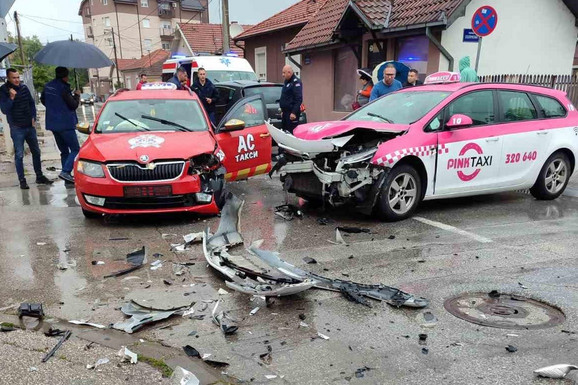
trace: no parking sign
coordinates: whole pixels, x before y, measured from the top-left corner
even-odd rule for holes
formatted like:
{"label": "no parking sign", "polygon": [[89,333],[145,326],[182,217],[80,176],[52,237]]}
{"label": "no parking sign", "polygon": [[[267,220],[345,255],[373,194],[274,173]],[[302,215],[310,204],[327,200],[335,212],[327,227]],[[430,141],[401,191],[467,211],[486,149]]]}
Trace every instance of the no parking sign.
{"label": "no parking sign", "polygon": [[489,6],[483,6],[478,9],[474,14],[472,18],[472,28],[475,34],[481,37],[489,36],[495,29],[497,25],[498,21],[498,15],[496,11],[493,7]]}

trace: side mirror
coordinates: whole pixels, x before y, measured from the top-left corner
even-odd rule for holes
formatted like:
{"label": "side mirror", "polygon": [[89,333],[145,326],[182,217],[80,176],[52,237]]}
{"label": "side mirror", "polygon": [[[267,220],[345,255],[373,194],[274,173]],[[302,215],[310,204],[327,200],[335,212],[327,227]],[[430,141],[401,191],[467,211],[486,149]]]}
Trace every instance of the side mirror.
{"label": "side mirror", "polygon": [[77,131],[83,134],[89,135],[91,130],[90,131],[90,126],[89,122],[85,122],[81,123],[78,123],[76,126]]}
{"label": "side mirror", "polygon": [[449,120],[446,124],[446,128],[451,129],[466,127],[474,125],[472,120],[469,116],[461,114],[454,114]]}
{"label": "side mirror", "polygon": [[224,127],[220,128],[222,132],[227,132],[241,130],[245,128],[245,122],[241,120],[235,119],[231,119],[225,123]]}

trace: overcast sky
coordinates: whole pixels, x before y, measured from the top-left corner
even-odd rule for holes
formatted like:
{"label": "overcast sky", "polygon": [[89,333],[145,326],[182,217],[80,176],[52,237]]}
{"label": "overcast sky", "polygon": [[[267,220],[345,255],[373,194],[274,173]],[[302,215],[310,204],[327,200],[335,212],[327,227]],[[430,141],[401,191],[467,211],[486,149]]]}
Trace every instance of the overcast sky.
{"label": "overcast sky", "polygon": [[[38,35],[42,42],[67,39],[72,33],[75,38],[84,40],[82,20],[78,13],[80,0],[16,0],[7,17],[8,29],[11,33],[15,33],[15,25],[12,19],[14,11],[18,11],[20,16],[21,31],[24,36]],[[297,2],[299,0],[229,0],[230,14],[230,21],[237,21],[242,24],[255,24],[265,19]],[[211,23],[220,23],[220,0],[210,0],[209,10]]]}

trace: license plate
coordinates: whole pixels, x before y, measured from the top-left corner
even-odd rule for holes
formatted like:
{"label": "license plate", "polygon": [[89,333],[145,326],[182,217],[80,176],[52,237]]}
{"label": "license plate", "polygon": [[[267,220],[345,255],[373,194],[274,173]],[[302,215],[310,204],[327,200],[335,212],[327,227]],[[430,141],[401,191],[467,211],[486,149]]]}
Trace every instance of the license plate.
{"label": "license plate", "polygon": [[159,186],[124,186],[124,196],[129,198],[144,197],[172,196],[172,186],[168,185],[161,185]]}

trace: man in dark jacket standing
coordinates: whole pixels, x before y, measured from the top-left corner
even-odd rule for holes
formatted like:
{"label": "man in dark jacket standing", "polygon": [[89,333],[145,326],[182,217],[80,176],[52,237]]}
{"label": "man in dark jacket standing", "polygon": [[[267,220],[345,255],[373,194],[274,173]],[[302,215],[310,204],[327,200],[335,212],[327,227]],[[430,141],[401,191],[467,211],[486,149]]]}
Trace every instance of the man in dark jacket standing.
{"label": "man in dark jacket standing", "polygon": [[423,81],[422,83],[418,78],[419,74],[417,70],[415,69],[410,69],[408,74],[408,78],[406,82],[403,84],[403,88],[405,88],[419,86],[423,85]]}
{"label": "man in dark jacket standing", "polygon": [[198,69],[198,79],[193,83],[192,90],[197,94],[200,99],[207,114],[212,123],[216,126],[215,105],[217,101],[218,95],[218,90],[210,80],[206,78],[206,70],[202,67]]}
{"label": "man in dark jacket standing", "polygon": [[293,133],[293,131],[298,125],[301,112],[301,107],[303,100],[303,89],[301,81],[293,72],[292,66],[287,65],[283,67],[284,87],[283,87],[279,103],[282,114],[282,126],[283,130]]}
{"label": "man in dark jacket standing", "polygon": [[168,82],[174,84],[177,88],[177,90],[185,90],[185,88],[182,84],[182,82],[186,80],[187,76],[187,73],[183,66],[179,66],[181,67],[178,67],[175,74],[172,78],[168,80]]}
{"label": "man in dark jacket standing", "polygon": [[32,155],[37,184],[51,184],[53,183],[42,174],[41,155],[35,128],[36,110],[35,103],[29,90],[25,85],[20,83],[20,76],[17,70],[10,68],[7,71],[7,82],[0,89],[0,109],[7,117],[11,137],[14,143],[15,161],[15,165],[20,184],[20,189],[30,189],[25,178],[23,162],[24,152],[24,142],[28,144]]}
{"label": "man in dark jacket standing", "polygon": [[80,102],[80,91],[76,90],[73,94],[68,83],[68,69],[64,67],[57,67],[55,71],[56,78],[45,85],[45,87],[41,95],[41,103],[46,106],[46,129],[52,131],[61,155],[62,170],[58,177],[69,183],[74,183],[74,178],[71,173],[73,169],[74,161],[79,151],[80,147],[76,133],[76,125],[78,122],[76,111]]}

